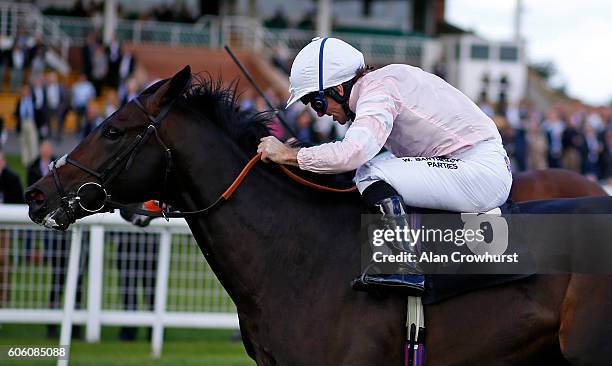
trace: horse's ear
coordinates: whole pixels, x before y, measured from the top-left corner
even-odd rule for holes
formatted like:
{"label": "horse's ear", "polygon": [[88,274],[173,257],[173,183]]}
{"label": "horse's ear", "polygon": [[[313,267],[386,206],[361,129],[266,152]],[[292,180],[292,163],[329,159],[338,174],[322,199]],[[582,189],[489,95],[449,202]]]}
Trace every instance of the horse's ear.
{"label": "horse's ear", "polygon": [[178,72],[155,92],[152,98],[153,103],[160,107],[175,100],[180,95],[188,88],[191,83],[191,67],[188,65]]}

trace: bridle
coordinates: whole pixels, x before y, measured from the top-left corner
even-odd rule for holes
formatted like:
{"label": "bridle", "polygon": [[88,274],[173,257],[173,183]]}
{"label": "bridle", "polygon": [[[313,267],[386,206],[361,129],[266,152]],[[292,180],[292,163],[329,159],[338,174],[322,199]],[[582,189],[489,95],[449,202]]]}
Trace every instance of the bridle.
{"label": "bridle", "polygon": [[[123,209],[133,213],[151,217],[182,218],[199,215],[208,212],[229,198],[242,182],[253,166],[260,160],[261,154],[254,155],[231,185],[209,206],[199,210],[182,212],[169,212],[169,205],[164,205],[168,179],[173,167],[171,151],[159,136],[158,129],[162,121],[168,114],[174,102],[173,101],[163,106],[157,116],[153,116],[140,101],[139,96],[131,100],[146,116],[150,124],[140,133],[134,139],[127,148],[118,153],[108,166],[100,172],[90,168],[66,155],[50,164],[50,169],[52,173],[56,189],[60,198],[61,206],[70,220],[74,222],[77,216],[75,211],[77,206],[89,213],[102,212],[106,207],[109,211],[113,209]],[[126,159],[125,170],[130,167],[136,155],[152,136],[155,137],[165,156],[165,169],[160,203],[161,211],[152,211],[138,208],[111,200],[111,196],[107,192],[106,188],[119,174],[124,169],[118,169]],[[100,183],[91,181],[82,184],[75,193],[67,193],[63,187],[57,169],[64,164],[70,164],[96,178]],[[305,180],[281,165],[281,169],[290,177],[300,183],[317,189],[339,193],[352,192],[356,190],[355,186],[344,189],[327,187]],[[98,204],[91,207],[83,203],[82,196],[82,191],[91,187],[98,192],[104,199]]]}
{"label": "bridle", "polygon": [[[53,162],[50,166],[56,189],[60,198],[61,206],[72,221],[76,218],[76,205],[86,212],[93,213],[101,212],[106,206],[110,209],[117,208],[124,208],[134,211],[138,209],[111,200],[106,188],[123,170],[118,168],[125,162],[125,169],[129,168],[139,150],[147,143],[151,136],[155,137],[165,156],[165,167],[161,203],[166,197],[166,188],[169,174],[172,170],[172,156],[171,151],[162,140],[157,132],[162,120],[166,117],[173,105],[173,101],[163,106],[157,116],[153,116],[141,102],[138,96],[131,100],[146,116],[150,124],[123,150],[117,154],[107,166],[101,171],[97,171],[67,156]],[[83,184],[78,188],[75,194],[68,194],[63,187],[57,169],[59,163],[72,165],[96,178],[98,182],[89,181]],[[90,206],[83,203],[82,196],[84,190],[93,188],[105,198],[98,205]],[[169,212],[162,211],[157,213],[156,217],[171,217]]]}

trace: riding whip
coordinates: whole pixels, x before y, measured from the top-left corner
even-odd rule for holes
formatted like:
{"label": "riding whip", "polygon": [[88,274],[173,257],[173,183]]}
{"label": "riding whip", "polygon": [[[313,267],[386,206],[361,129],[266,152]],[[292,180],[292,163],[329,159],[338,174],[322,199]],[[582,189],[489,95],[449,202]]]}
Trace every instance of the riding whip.
{"label": "riding whip", "polygon": [[272,105],[268,98],[258,85],[248,70],[244,66],[233,52],[228,45],[224,45],[225,49],[236,64],[251,84],[261,96],[262,96],[270,110],[274,111],[275,114],[284,127],[293,137],[297,139],[297,135],[290,126],[285,118],[283,110],[279,110]]}

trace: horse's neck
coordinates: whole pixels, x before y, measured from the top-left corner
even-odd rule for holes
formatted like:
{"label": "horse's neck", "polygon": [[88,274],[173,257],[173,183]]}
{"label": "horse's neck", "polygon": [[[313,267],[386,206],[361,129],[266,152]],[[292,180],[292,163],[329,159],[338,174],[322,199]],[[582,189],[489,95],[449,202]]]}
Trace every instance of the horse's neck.
{"label": "horse's neck", "polygon": [[[231,198],[210,214],[196,219],[188,220],[191,230],[221,282],[236,302],[249,301],[272,291],[270,286],[278,287],[280,283],[290,286],[308,287],[314,273],[324,271],[331,267],[338,271],[345,263],[338,263],[333,258],[354,256],[359,253],[357,238],[359,225],[359,213],[355,205],[347,204],[339,206],[331,202],[321,204],[315,199],[306,199],[307,192],[257,164]],[[180,203],[183,208],[192,210],[206,206],[220,194],[240,171],[246,161],[216,150],[215,160],[196,155],[190,159],[196,162],[178,172],[183,182],[191,182]],[[320,194],[312,191],[313,198]],[[281,278],[286,279],[276,283]]]}

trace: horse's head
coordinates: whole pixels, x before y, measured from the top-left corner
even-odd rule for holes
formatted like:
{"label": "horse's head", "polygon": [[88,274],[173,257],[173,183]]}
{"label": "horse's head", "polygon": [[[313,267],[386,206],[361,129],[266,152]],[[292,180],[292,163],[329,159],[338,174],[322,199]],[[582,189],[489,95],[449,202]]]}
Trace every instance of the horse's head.
{"label": "horse's head", "polygon": [[171,78],[157,83],[146,90],[137,98],[128,103],[108,118],[82,141],[72,152],[53,163],[49,173],[27,189],[25,195],[29,208],[29,216],[35,222],[50,228],[64,230],[77,219],[91,214],[108,210],[108,197],[124,203],[139,202],[158,197],[164,192],[167,176],[166,165],[170,163],[170,157],[161,137],[160,128],[173,103],[191,83],[191,69],[187,66]]}

